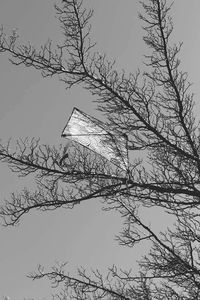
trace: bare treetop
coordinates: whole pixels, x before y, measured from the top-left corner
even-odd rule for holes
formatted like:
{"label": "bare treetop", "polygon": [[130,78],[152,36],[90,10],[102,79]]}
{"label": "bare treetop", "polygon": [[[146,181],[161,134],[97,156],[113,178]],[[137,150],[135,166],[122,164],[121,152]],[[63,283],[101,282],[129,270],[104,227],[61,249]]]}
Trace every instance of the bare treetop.
{"label": "bare treetop", "polygon": [[[151,51],[145,58],[145,73],[139,72],[128,74],[116,70],[114,61],[110,61],[96,50],[97,46],[90,37],[92,11],[84,9],[84,2],[79,0],[64,0],[59,6],[55,6],[57,16],[60,22],[64,38],[62,44],[54,48],[50,40],[38,50],[31,45],[18,45],[18,37],[15,32],[9,38],[5,35],[2,28],[0,39],[0,52],[10,53],[12,64],[39,69],[44,77],[57,75],[67,88],[80,84],[84,88],[91,92],[97,105],[97,109],[106,117],[106,128],[120,136],[127,137],[126,147],[130,158],[128,174],[119,167],[111,165],[108,160],[82,146],[72,142],[59,148],[42,145],[35,139],[18,141],[14,150],[9,143],[0,147],[0,160],[5,163],[20,176],[34,175],[38,189],[33,193],[26,189],[18,195],[12,194],[11,199],[5,202],[0,211],[6,225],[14,225],[19,222],[23,215],[34,209],[45,211],[61,207],[72,208],[78,203],[99,198],[103,199],[105,210],[118,210],[124,220],[124,227],[116,240],[122,245],[132,247],[139,243],[150,244],[150,253],[139,262],[140,270],[139,274],[130,271],[119,270],[113,265],[106,278],[97,271],[90,274],[80,268],[76,278],[65,272],[65,265],[61,264],[48,271],[40,266],[37,272],[30,275],[34,280],[46,277],[55,285],[63,285],[63,292],[57,297],[64,299],[183,299],[199,299],[200,291],[199,228],[200,178],[200,145],[199,124],[195,118],[193,109],[194,102],[186,72],[182,72],[178,55],[181,49],[181,44],[171,45],[171,36],[173,25],[169,14],[171,7],[166,0],[147,0],[142,3],[143,11],[139,16],[143,23],[145,32],[144,41]],[[161,207],[165,212],[174,215],[175,223],[173,229],[167,228],[165,232],[158,234],[142,218],[141,207]],[[136,158],[137,153],[142,154],[140,158]]]}

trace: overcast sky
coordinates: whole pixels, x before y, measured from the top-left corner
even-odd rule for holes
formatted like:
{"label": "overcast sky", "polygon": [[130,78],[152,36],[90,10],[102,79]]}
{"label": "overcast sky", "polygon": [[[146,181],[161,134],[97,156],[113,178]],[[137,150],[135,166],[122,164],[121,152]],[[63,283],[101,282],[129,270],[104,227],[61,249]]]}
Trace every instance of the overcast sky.
{"label": "overcast sky", "polygon": [[[49,296],[51,291],[47,281],[33,282],[25,276],[34,269],[39,263],[48,266],[53,265],[55,261],[69,261],[69,270],[74,270],[81,265],[87,268],[99,268],[103,271],[109,266],[115,263],[128,268],[135,266],[134,262],[139,256],[141,249],[127,249],[117,245],[114,240],[115,236],[120,230],[121,219],[117,214],[101,212],[99,203],[95,200],[79,206],[70,211],[59,209],[53,212],[42,213],[36,212],[24,217],[19,226],[12,228],[0,227],[0,299],[4,294],[15,300],[26,298],[44,299]],[[59,137],[61,132],[74,106],[88,113],[101,119],[100,113],[96,111],[90,94],[79,87],[66,92],[64,83],[59,82],[57,78],[43,79],[40,73],[30,68],[26,69],[22,66],[16,67],[9,62],[7,55],[0,54],[0,136],[4,141],[21,137],[40,137],[42,143],[54,144],[67,143]],[[137,18],[138,11],[140,6],[138,0],[84,0],[85,6],[94,8],[93,27],[92,33],[98,44],[100,51],[105,53],[111,58],[116,58],[118,68],[134,72],[141,66],[146,49],[142,40],[141,22]],[[59,24],[55,17],[54,0],[1,0],[0,5],[0,24],[4,25],[6,32],[17,28],[23,42],[30,41],[37,47],[49,38],[59,42],[61,35]],[[173,19],[175,27],[173,36],[175,40],[184,42],[181,54],[183,71],[189,71],[189,78],[194,84],[195,99],[198,103],[200,92],[200,78],[199,74],[200,64],[199,54],[200,38],[199,32],[200,24],[199,14],[200,8],[199,0],[176,0],[172,10]],[[20,191],[21,188],[30,184],[29,179],[19,179],[7,169],[6,165],[0,165],[1,203],[13,191]],[[157,215],[156,219],[162,228],[163,219]]]}

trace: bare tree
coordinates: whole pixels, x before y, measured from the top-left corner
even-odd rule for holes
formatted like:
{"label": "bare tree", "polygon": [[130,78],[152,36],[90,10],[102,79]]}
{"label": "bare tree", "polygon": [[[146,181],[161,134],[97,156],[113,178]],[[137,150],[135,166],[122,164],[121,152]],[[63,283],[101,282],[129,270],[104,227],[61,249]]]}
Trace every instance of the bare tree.
{"label": "bare tree", "polygon": [[[32,279],[48,278],[54,286],[61,286],[61,293],[56,295],[59,299],[193,299],[200,298],[200,252],[199,215],[197,210],[200,204],[200,191],[199,187],[200,171],[200,145],[199,124],[195,118],[193,110],[194,103],[186,73],[181,71],[178,56],[182,44],[170,45],[170,38],[173,28],[172,20],[169,15],[170,7],[165,0],[147,0],[142,3],[144,14],[139,17],[144,23],[145,34],[144,39],[151,52],[146,56],[145,73],[127,74],[115,70],[115,64],[96,51],[96,44],[90,40],[90,22],[93,12],[85,9],[81,0],[64,0],[60,6],[55,6],[57,16],[60,21],[64,36],[63,44],[54,49],[50,41],[37,50],[31,45],[18,45],[16,32],[8,38],[1,30],[0,41],[0,51],[10,53],[12,63],[16,65],[22,64],[28,67],[33,67],[41,71],[44,77],[58,75],[67,88],[80,84],[93,94],[99,111],[103,112],[107,118],[107,124],[112,131],[127,137],[127,146],[130,159],[128,173],[112,165],[105,159],[83,147],[73,144],[58,148],[40,144],[39,140],[19,140],[13,151],[11,142],[0,147],[0,159],[20,176],[34,176],[37,187],[33,193],[26,189],[18,195],[12,194],[10,199],[0,209],[5,225],[16,225],[24,214],[36,209],[45,211],[62,207],[72,208],[79,202],[102,197],[105,209],[118,210],[124,219],[124,227],[118,238],[119,243],[132,248],[138,243],[148,243],[150,250],[149,254],[141,259],[139,274],[124,270],[118,270],[116,266],[111,267],[106,277],[96,271],[89,275],[84,269],[79,269],[76,277],[65,272],[65,264],[57,265],[47,272],[41,265],[36,272],[29,275]],[[161,233],[157,233],[143,221],[140,212],[141,207],[158,207],[173,215],[176,222],[174,226]],[[139,149],[144,159],[132,159]]]}

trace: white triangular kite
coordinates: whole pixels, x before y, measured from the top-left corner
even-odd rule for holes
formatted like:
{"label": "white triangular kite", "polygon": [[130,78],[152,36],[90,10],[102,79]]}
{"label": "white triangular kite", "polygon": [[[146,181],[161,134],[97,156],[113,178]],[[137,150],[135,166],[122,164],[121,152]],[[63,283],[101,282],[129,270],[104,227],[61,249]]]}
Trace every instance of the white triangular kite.
{"label": "white triangular kite", "polygon": [[76,108],[74,108],[69,120],[62,133],[62,137],[64,137],[75,141],[88,148],[101,155],[117,166],[125,170],[129,169],[128,168],[127,147],[127,142],[125,137],[121,135],[120,136],[110,132],[105,124],[95,118],[88,115]]}

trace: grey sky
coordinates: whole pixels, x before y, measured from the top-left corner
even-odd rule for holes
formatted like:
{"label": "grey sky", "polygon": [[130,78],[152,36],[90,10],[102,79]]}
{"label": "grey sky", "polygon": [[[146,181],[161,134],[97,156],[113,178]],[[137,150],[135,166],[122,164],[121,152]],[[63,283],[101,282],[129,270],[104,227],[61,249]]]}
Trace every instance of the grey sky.
{"label": "grey sky", "polygon": [[[87,268],[98,267],[103,270],[115,263],[128,268],[135,266],[134,262],[142,249],[127,249],[117,245],[114,241],[114,235],[120,231],[120,217],[111,213],[105,213],[100,210],[100,204],[91,201],[70,211],[60,209],[49,213],[41,213],[35,212],[26,216],[18,227],[10,228],[0,227],[0,296],[7,295],[12,299],[19,300],[25,297],[29,298],[42,299],[50,294],[50,288],[46,281],[34,282],[26,278],[26,274],[33,270],[40,263],[48,266],[53,265],[56,260],[69,261],[69,270],[75,270],[76,267],[81,265]],[[43,79],[40,73],[30,68],[15,67],[9,63],[7,55],[0,54],[0,88],[1,92],[0,105],[0,137],[4,140],[13,139],[21,137],[40,137],[42,143],[57,144],[67,142],[59,137],[74,105],[91,115],[101,118],[100,113],[94,110],[95,106],[91,101],[93,97],[79,87],[67,92],[63,83],[59,82],[57,78]],[[86,7],[94,7],[93,29],[92,34],[98,44],[100,51],[104,52],[111,58],[116,58],[118,68],[134,72],[140,67],[146,50],[142,38],[141,24],[137,17],[139,6],[139,0],[85,0]],[[49,38],[55,39],[59,42],[62,37],[59,28],[59,24],[54,15],[53,0],[14,0],[0,0],[0,24],[4,25],[6,32],[17,28],[23,42],[30,41],[37,47]],[[200,78],[199,74],[200,64],[199,54],[200,38],[199,33],[200,21],[199,17],[200,5],[199,0],[176,0],[172,10],[174,25],[174,40],[185,42],[181,54],[183,71],[189,71],[189,77],[194,84],[193,88],[197,102],[200,92]],[[30,179],[19,179],[2,164],[0,169],[1,191],[1,201],[12,192],[30,184]],[[161,222],[158,214],[155,218]]]}

